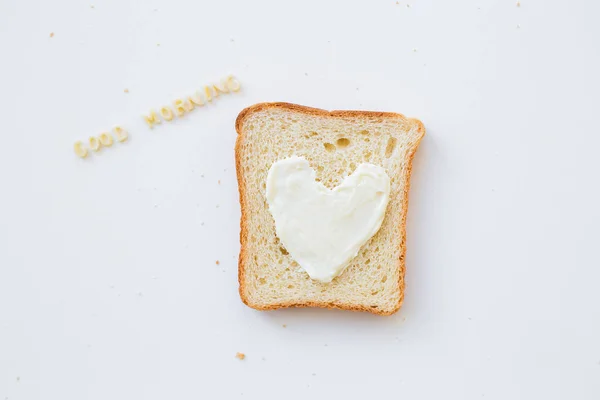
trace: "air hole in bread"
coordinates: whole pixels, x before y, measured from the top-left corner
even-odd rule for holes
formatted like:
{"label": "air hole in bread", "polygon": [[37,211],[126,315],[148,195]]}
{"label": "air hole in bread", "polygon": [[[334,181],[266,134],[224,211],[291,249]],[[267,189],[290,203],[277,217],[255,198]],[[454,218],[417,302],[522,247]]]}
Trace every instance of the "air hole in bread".
{"label": "air hole in bread", "polygon": [[318,133],[314,131],[310,132],[309,131],[309,136],[311,137],[318,136]]}
{"label": "air hole in bread", "polygon": [[350,140],[346,138],[339,138],[336,142],[336,146],[339,148],[345,148],[349,146],[350,144]]}
{"label": "air hole in bread", "polygon": [[259,283],[262,285],[266,284],[266,279],[261,277],[260,279],[259,277]]}
{"label": "air hole in bread", "polygon": [[284,255],[288,255],[289,253],[282,245],[279,249],[282,254]]}
{"label": "air hole in bread", "polygon": [[359,132],[361,135],[368,135],[369,133],[369,131],[367,130],[363,130]]}
{"label": "air hole in bread", "polygon": [[382,283],[385,283],[387,280],[387,276],[384,276],[381,280]]}
{"label": "air hole in bread", "polygon": [[371,157],[372,157],[372,153],[371,151],[367,151],[365,154],[364,159],[365,157],[365,161],[370,161]]}
{"label": "air hole in bread", "polygon": [[372,296],[376,295],[379,291],[372,291],[371,294]]}
{"label": "air hole in bread", "polygon": [[349,166],[351,171],[354,171],[356,168],[356,164],[354,163],[350,163],[350,165]]}
{"label": "air hole in bread", "polygon": [[390,137],[387,144],[385,152],[385,156],[386,158],[390,158],[396,146],[397,140],[396,138]]}
{"label": "air hole in bread", "polygon": [[366,265],[370,264],[371,260],[370,259],[366,259],[368,260],[365,260],[365,264],[368,264]]}
{"label": "air hole in bread", "polygon": [[287,287],[288,289],[292,289],[295,287],[292,285],[288,285]]}
{"label": "air hole in bread", "polygon": [[336,148],[333,144],[329,143],[324,143],[325,150],[329,152],[333,152],[337,149]]}

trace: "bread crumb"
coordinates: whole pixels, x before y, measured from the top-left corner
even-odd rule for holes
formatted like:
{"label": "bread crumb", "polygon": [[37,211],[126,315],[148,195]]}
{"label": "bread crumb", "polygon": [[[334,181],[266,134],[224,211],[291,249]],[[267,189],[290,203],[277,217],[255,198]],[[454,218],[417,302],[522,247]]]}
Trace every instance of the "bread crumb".
{"label": "bread crumb", "polygon": [[220,185],[221,184],[221,180],[218,180],[218,184]]}
{"label": "bread crumb", "polygon": [[282,327],[285,328],[288,326],[285,324],[283,324]]}
{"label": "bread crumb", "polygon": [[220,265],[220,261],[218,259],[216,262],[216,265]]}
{"label": "bread crumb", "polygon": [[244,353],[238,352],[236,354],[236,358],[238,358],[240,360],[244,360],[246,356],[245,355]]}
{"label": "bread crumb", "polygon": [[90,5],[90,8],[94,9],[96,7],[94,5]]}
{"label": "bread crumb", "polygon": [[522,6],[521,5],[520,1],[517,1],[516,6],[518,7]]}
{"label": "bread crumb", "polygon": [[124,90],[124,93],[129,93],[129,91],[126,87]]}
{"label": "bread crumb", "polygon": [[51,32],[49,35],[50,38],[53,38],[54,36],[54,32]]}

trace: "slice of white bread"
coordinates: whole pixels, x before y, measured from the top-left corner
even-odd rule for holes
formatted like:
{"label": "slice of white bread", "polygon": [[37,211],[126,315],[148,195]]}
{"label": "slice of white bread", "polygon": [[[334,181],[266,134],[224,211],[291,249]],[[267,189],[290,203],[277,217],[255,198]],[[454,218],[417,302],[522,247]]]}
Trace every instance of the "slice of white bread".
{"label": "slice of white bread", "polygon": [[[285,103],[261,103],[244,109],[236,119],[237,140],[235,150],[241,209],[241,249],[239,259],[239,289],[242,302],[253,308],[263,310],[285,307],[309,306],[360,310],[385,315],[393,314],[401,307],[404,295],[405,249],[405,227],[412,159],[426,130],[419,120],[406,118],[402,114],[360,111],[328,111]],[[370,163],[384,167],[391,181],[390,199],[381,228],[363,247],[342,274],[329,283],[321,283],[310,278],[291,257],[276,235],[274,220],[269,211],[265,193],[267,173],[274,162],[294,155],[306,158],[321,182],[330,189],[338,185],[362,163]]]}

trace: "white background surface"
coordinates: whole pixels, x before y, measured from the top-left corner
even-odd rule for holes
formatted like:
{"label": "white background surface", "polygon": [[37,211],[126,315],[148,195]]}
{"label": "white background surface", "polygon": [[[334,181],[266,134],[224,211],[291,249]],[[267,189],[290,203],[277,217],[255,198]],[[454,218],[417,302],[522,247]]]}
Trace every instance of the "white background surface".
{"label": "white background surface", "polygon": [[[599,399],[600,391],[599,131],[597,118],[600,102],[600,3],[593,1],[501,1],[400,1],[214,1],[1,1],[0,6],[0,133],[0,399],[226,399],[394,398],[413,399]],[[407,284],[404,308],[392,317],[323,310],[287,310],[263,313],[244,307],[237,294],[239,208],[233,159],[234,119],[241,108],[260,101],[287,101],[328,109],[365,109],[401,112],[422,119],[429,130],[415,159],[408,224]],[[244,90],[177,121],[149,131],[140,115],[232,72],[239,77]],[[130,130],[130,141],[80,161],[73,153],[71,144],[119,124]],[[234,358],[236,352],[247,353],[244,362]]]}

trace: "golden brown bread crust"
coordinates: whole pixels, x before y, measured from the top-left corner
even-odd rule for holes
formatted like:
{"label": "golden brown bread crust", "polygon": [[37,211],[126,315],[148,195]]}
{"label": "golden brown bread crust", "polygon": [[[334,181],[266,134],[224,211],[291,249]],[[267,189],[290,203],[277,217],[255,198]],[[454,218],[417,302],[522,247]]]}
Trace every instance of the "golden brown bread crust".
{"label": "golden brown bread crust", "polygon": [[[400,309],[404,298],[404,286],[406,239],[406,218],[408,206],[408,196],[410,185],[410,179],[412,171],[412,162],[420,141],[425,133],[425,127],[419,119],[408,118],[398,113],[348,110],[330,111],[282,102],[274,102],[272,103],[259,103],[243,109],[236,119],[235,127],[238,135],[236,140],[235,151],[236,169],[239,191],[241,211],[240,234],[240,242],[241,246],[238,265],[239,294],[243,303],[252,308],[259,310],[269,310],[288,307],[309,307],[334,308],[355,311],[365,311],[380,315],[391,315]],[[240,152],[241,145],[244,138],[242,127],[247,116],[254,112],[270,108],[281,108],[311,115],[335,117],[375,117],[398,118],[412,122],[422,134],[409,155],[407,172],[405,175],[404,190],[402,202],[402,212],[403,216],[401,230],[402,237],[399,264],[399,282],[400,298],[395,308],[391,310],[378,310],[360,305],[331,302],[317,302],[281,303],[264,306],[251,303],[245,295],[245,275],[246,245],[248,234],[246,220],[247,207],[244,201],[245,182],[241,167]]]}

